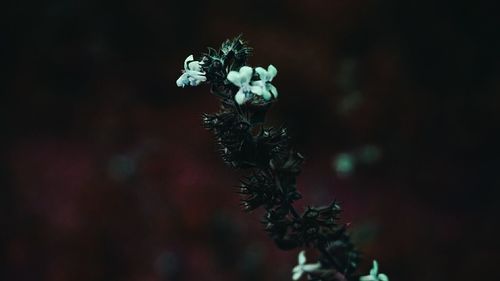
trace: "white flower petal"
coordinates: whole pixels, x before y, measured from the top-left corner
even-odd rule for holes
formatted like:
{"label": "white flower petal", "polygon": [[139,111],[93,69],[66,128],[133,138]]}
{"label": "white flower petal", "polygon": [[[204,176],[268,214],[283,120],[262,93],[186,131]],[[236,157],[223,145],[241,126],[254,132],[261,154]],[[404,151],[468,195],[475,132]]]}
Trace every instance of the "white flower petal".
{"label": "white flower petal", "polygon": [[257,67],[256,69],[255,67],[255,70],[258,74],[260,79],[267,81],[266,78],[267,80],[268,73],[265,69],[261,67]]}
{"label": "white flower petal", "polygon": [[241,81],[241,76],[239,72],[235,71],[230,71],[228,75],[227,74],[227,79],[235,85],[240,87],[242,86]]}
{"label": "white flower petal", "polygon": [[378,262],[375,260],[373,260],[373,266],[371,270],[370,271],[370,275],[375,276],[377,276],[378,270]]}
{"label": "white flower petal", "polygon": [[304,272],[313,272],[317,270],[321,267],[320,263],[317,263],[313,264],[304,264],[302,268]]}
{"label": "white flower petal", "polygon": [[261,96],[263,95],[263,91],[264,91],[263,87],[259,85],[252,85],[251,88],[251,92],[257,95]]}
{"label": "white flower petal", "polygon": [[269,83],[267,83],[267,87],[269,91],[273,94],[274,98],[277,98],[278,96],[278,92],[275,86]]}
{"label": "white flower petal", "polygon": [[205,73],[204,72],[190,71],[185,72],[191,77],[192,77],[197,80],[200,80],[202,82],[206,81]]}
{"label": "white flower petal", "polygon": [[267,101],[271,99],[272,95],[271,94],[267,89],[264,89],[262,93],[262,97]]}
{"label": "white flower petal", "polygon": [[187,73],[183,73],[176,81],[177,86],[180,87],[185,87],[188,83],[189,85],[188,75]]}
{"label": "white flower petal", "polygon": [[246,102],[246,97],[243,91],[240,89],[235,96],[235,101],[240,105],[241,105]]}
{"label": "white flower petal", "polygon": [[389,281],[389,279],[387,275],[382,273],[378,275],[378,279],[381,281]]}
{"label": "white flower petal", "polygon": [[198,86],[201,82],[201,81],[194,78],[194,77],[190,77],[188,78],[190,83],[188,84],[191,86]]}
{"label": "white flower petal", "polygon": [[255,81],[251,82],[252,87],[253,86],[257,86],[264,87],[266,83],[264,82],[266,81],[259,80],[257,81]]}
{"label": "white flower petal", "polygon": [[294,272],[292,278],[294,280],[299,280],[303,273],[302,271],[296,271],[298,272]]}
{"label": "white flower petal", "polygon": [[298,266],[295,266],[292,270],[293,273],[300,272],[302,272],[303,271],[301,265],[296,265]]}
{"label": "white flower petal", "polygon": [[301,265],[305,264],[306,261],[305,252],[303,249],[299,254],[298,257],[298,264]]}
{"label": "white flower petal", "polygon": [[247,66],[242,66],[239,71],[240,75],[240,83],[242,84],[246,84],[250,82],[252,77],[253,71],[253,70],[251,67]]}
{"label": "white flower petal", "polygon": [[196,61],[192,61],[188,63],[188,66],[189,70],[194,71],[201,71],[202,69],[200,62]]}
{"label": "white flower petal", "polygon": [[188,66],[188,62],[191,61],[195,60],[194,59],[193,55],[190,55],[185,59],[184,64],[184,68],[185,70],[189,70]]}
{"label": "white flower petal", "polygon": [[358,280],[363,281],[378,281],[375,279],[376,278],[370,275],[368,275],[366,276],[359,277],[361,278]]}
{"label": "white flower petal", "polygon": [[275,76],[277,75],[277,71],[276,67],[272,66],[274,65],[269,65],[268,68],[267,72],[268,78],[267,82],[268,81],[272,81]]}

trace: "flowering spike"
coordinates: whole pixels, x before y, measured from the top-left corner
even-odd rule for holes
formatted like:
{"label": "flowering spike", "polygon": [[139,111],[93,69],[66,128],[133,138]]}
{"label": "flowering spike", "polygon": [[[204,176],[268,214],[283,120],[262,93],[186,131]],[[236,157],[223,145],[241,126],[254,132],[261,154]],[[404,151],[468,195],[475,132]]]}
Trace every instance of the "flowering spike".
{"label": "flowering spike", "polygon": [[[210,48],[198,62],[193,55],[188,56],[184,62],[184,71],[176,82],[179,87],[194,86],[204,83],[210,84],[212,93],[221,100],[221,110],[215,114],[202,114],[202,125],[213,133],[220,154],[225,163],[233,168],[244,169],[251,169],[250,175],[242,179],[237,190],[241,197],[241,207],[248,212],[260,207],[265,208],[265,215],[261,221],[265,230],[278,248],[288,250],[304,247],[316,248],[320,254],[317,263],[307,263],[304,250],[299,253],[298,264],[292,271],[292,280],[298,280],[305,274],[310,280],[327,281],[351,281],[359,279],[355,273],[360,259],[360,254],[355,248],[347,232],[348,224],[338,222],[341,208],[335,199],[330,205],[320,207],[310,206],[301,214],[295,210],[293,203],[302,198],[296,187],[296,178],[300,173],[304,157],[292,148],[287,130],[283,127],[265,127],[263,123],[271,103],[277,101],[278,91],[272,83],[278,71],[274,65],[253,68],[245,64],[251,53],[252,49],[239,36],[233,39],[226,40],[218,50]],[[359,281],[388,281],[387,275],[378,272],[378,265],[375,260],[369,275],[361,277]]]}

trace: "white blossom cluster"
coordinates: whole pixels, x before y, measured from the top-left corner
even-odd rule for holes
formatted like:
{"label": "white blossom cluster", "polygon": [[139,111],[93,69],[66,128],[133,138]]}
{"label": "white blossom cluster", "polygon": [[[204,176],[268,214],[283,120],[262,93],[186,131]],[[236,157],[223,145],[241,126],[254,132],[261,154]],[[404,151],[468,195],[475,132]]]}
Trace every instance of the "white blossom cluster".
{"label": "white blossom cluster", "polygon": [[306,263],[305,251],[301,251],[298,256],[298,265],[293,268],[292,273],[293,273],[292,278],[294,280],[299,280],[302,276],[304,274],[317,272],[321,268],[321,264],[318,262],[313,264],[311,263]]}
{"label": "white blossom cluster", "polygon": [[201,83],[206,81],[207,79],[205,75],[206,74],[202,69],[203,62],[195,61],[192,54],[185,59],[184,64],[184,70],[182,70],[183,74],[177,79],[176,83],[178,87],[184,87],[189,85],[192,86],[197,86]]}
{"label": "white blossom cluster", "polygon": [[[257,67],[254,69],[248,66],[244,66],[239,69],[239,71],[230,71],[227,75],[226,79],[239,88],[238,92],[234,96],[235,101],[240,105],[252,100],[257,96],[261,97],[266,101],[270,100],[278,97],[278,92],[275,86],[270,83],[277,74],[277,68],[270,64],[267,69],[261,67]],[[207,82],[206,74],[203,70],[203,62],[194,60],[193,55],[189,55],[184,62],[184,70],[182,70],[182,75],[177,79],[176,83],[178,87],[193,86],[197,86],[203,82]],[[255,71],[259,79],[254,81],[252,81]]]}
{"label": "white blossom cluster", "polygon": [[[277,74],[277,69],[273,65],[269,65],[267,70],[261,67],[254,68],[255,70],[248,66],[241,67],[239,71],[230,71],[227,76],[227,80],[236,85],[239,89],[235,96],[235,101],[241,105],[252,99],[254,95],[261,96],[264,100],[269,101],[272,97],[277,99],[278,93],[276,87],[270,83]],[[251,82],[254,70],[258,75],[261,80],[253,81]]]}
{"label": "white blossom cluster", "polygon": [[[310,274],[321,273],[321,265],[319,262],[315,263],[306,263],[305,251],[301,251],[298,256],[298,265],[295,266],[292,271],[292,280],[298,280],[305,274],[312,273]],[[368,275],[362,276],[360,277],[359,281],[390,281],[387,275],[383,273],[379,273],[379,269],[378,262],[374,259],[372,268]]]}

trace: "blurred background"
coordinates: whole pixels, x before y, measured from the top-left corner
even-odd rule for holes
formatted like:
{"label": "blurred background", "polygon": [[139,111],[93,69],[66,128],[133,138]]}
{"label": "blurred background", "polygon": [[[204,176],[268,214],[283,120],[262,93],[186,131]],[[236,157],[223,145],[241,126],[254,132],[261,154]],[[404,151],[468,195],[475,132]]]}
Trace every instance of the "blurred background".
{"label": "blurred background", "polygon": [[274,64],[280,72],[274,82],[280,93],[280,100],[270,113],[269,124],[287,123],[296,148],[307,157],[298,187],[305,197],[298,206],[328,204],[334,197],[342,202],[345,222],[351,222],[353,237],[365,257],[360,270],[367,273],[375,257],[392,280],[498,280],[498,236],[500,113],[500,16],[492,1],[375,0],[239,1],[70,1],[39,1],[19,0],[2,2],[1,85],[6,94],[0,103],[2,126],[0,217],[2,244],[1,280],[87,281],[92,280],[160,281],[207,280],[290,280],[298,251],[284,252],[277,250],[262,230],[259,212],[242,214],[234,187],[242,174],[223,165],[210,133],[201,128],[201,113],[218,111],[218,103],[206,87],[180,89],[174,84],[188,54],[200,54],[209,46],[217,47],[225,39],[242,33],[254,48],[251,66]]}

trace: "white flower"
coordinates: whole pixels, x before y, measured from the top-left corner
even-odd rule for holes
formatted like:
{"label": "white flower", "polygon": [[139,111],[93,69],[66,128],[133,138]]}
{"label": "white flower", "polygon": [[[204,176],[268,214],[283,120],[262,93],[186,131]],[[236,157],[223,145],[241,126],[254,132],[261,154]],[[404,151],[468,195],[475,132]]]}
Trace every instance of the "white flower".
{"label": "white flower", "polygon": [[301,251],[298,256],[298,265],[294,267],[292,271],[293,275],[292,278],[293,280],[297,280],[301,278],[301,276],[305,273],[311,273],[317,271],[321,266],[319,262],[318,263],[310,264],[306,264],[306,262],[305,251]]}
{"label": "white flower", "polygon": [[184,87],[188,85],[192,86],[196,86],[203,82],[207,80],[201,66],[204,63],[194,60],[193,55],[189,55],[184,62],[184,67],[183,74],[177,79],[176,83],[178,87]]}
{"label": "white flower", "polygon": [[270,83],[277,74],[277,70],[273,65],[269,65],[267,70],[261,67],[257,67],[255,70],[259,75],[259,77],[261,80],[253,82],[252,85],[256,86],[260,86],[262,90],[258,95],[261,95],[265,100],[269,100],[271,99],[271,95],[275,98],[277,98],[278,94],[276,87]]}
{"label": "white flower", "polygon": [[227,76],[228,80],[241,89],[236,93],[235,97],[235,101],[240,105],[244,103],[252,98],[253,94],[259,95],[262,91],[262,87],[257,85],[250,85],[251,77],[252,79],[253,69],[248,66],[242,66],[239,71],[230,71]]}
{"label": "white flower", "polygon": [[370,270],[370,274],[365,276],[360,277],[359,281],[389,281],[389,279],[387,275],[382,273],[379,274],[378,271],[378,264],[376,260],[374,260],[372,269]]}

